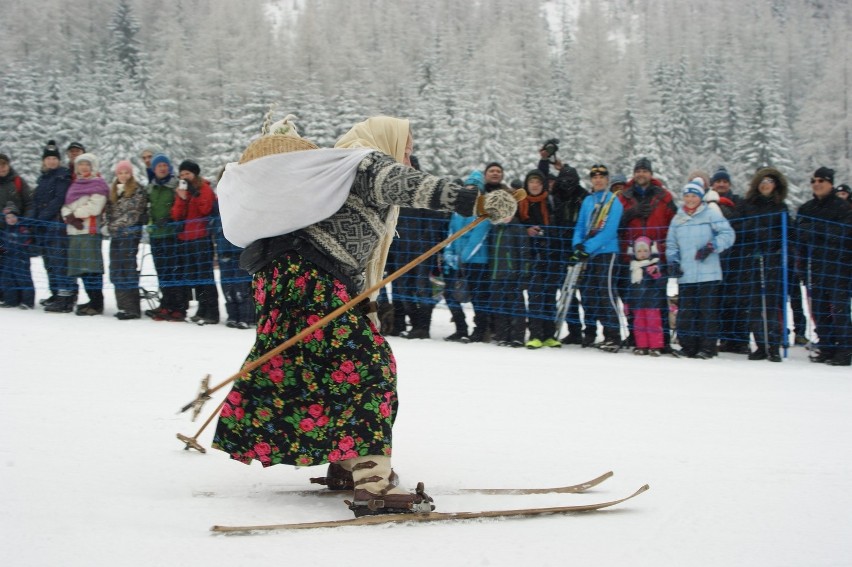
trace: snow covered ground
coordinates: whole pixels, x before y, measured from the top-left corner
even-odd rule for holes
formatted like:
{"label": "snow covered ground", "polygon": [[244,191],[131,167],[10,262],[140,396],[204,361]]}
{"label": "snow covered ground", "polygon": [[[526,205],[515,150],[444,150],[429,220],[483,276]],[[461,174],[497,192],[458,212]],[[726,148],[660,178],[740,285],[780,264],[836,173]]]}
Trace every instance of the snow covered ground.
{"label": "snow covered ground", "polygon": [[[619,498],[648,482],[652,490],[625,504],[605,511],[534,519],[351,528],[242,536],[215,535],[208,531],[213,524],[277,523],[347,518],[351,515],[339,498],[286,494],[307,487],[325,468],[249,467],[229,460],[223,453],[185,451],[174,434],[193,435],[225,392],[219,392],[196,423],[176,411],[195,396],[200,378],[211,372],[214,385],[237,371],[254,338],[251,331],[149,321],[116,321],[111,300],[105,316],[91,318],[0,309],[2,368],[0,375],[0,546],[8,566],[202,566],[232,564],[463,566],[581,565],[624,566],[833,566],[850,564],[852,515],[852,374],[848,369],[809,364],[801,346],[781,365],[726,354],[713,361],[644,358],[575,347],[536,351],[447,343],[439,339],[451,332],[447,310],[436,310],[432,340],[391,339],[399,365],[401,409],[395,430],[394,465],[406,485],[423,480],[441,512],[581,503]],[[588,480],[612,468],[615,476],[588,494],[529,496],[441,495],[464,486],[516,487],[568,484]],[[208,448],[213,426],[198,438]]]}

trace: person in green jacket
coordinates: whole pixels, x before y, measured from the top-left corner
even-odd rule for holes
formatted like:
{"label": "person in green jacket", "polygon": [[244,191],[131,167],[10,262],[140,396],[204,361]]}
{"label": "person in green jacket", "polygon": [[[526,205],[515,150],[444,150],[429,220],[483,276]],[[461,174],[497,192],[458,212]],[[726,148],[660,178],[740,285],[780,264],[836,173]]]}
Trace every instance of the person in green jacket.
{"label": "person in green jacket", "polygon": [[177,248],[176,225],[171,218],[171,211],[175,198],[175,192],[178,182],[171,161],[163,154],[157,154],[151,161],[154,176],[149,186],[150,222],[148,229],[152,254],[158,277],[161,295],[160,306],[156,309],[145,311],[146,315],[157,321],[184,321],[186,316],[184,296],[186,291],[177,279]]}

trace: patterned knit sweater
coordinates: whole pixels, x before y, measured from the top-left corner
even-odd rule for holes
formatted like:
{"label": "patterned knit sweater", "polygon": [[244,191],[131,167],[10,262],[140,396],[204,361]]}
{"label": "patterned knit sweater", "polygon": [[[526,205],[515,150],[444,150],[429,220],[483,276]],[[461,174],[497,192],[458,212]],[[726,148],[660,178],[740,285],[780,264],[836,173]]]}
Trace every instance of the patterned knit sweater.
{"label": "patterned knit sweater", "polygon": [[393,205],[405,207],[460,213],[465,216],[472,216],[478,192],[397,163],[394,159],[380,152],[371,152],[361,161],[353,184],[344,205],[330,217],[294,233],[260,240],[249,245],[241,256],[241,266],[253,274],[286,251],[295,251],[341,280],[353,295],[365,290],[365,269],[373,251],[382,239],[386,219]]}

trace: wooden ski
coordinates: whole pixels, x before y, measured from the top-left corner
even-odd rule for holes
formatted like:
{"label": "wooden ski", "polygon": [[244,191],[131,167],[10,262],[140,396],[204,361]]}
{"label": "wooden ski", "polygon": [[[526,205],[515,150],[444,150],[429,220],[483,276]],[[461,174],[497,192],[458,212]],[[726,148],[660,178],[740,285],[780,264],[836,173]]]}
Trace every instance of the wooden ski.
{"label": "wooden ski", "polygon": [[547,507],[505,510],[495,510],[475,512],[461,512],[443,513],[439,512],[408,514],[395,514],[364,516],[350,519],[304,523],[292,523],[265,525],[233,526],[214,525],[210,530],[217,533],[242,533],[331,528],[354,526],[455,521],[489,518],[518,518],[575,513],[598,510],[620,504],[641,494],[649,489],[647,483],[629,496],[617,500],[581,505]]}

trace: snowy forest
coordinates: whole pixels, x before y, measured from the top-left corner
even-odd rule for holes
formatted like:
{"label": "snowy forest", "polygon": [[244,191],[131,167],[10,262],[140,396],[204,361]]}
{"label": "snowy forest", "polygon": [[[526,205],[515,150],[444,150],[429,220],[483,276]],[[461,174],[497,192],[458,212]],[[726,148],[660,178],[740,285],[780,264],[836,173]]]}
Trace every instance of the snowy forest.
{"label": "snowy forest", "polygon": [[417,155],[426,171],[457,178],[491,160],[502,162],[509,178],[520,177],[537,163],[539,147],[546,138],[560,138],[559,158],[581,169],[599,161],[628,176],[637,157],[650,156],[657,176],[678,190],[691,170],[727,166],[740,193],[757,167],[771,164],[791,177],[793,205],[809,198],[806,181],[818,165],[835,167],[838,182],[849,181],[852,165],[852,119],[850,109],[852,3],[846,0],[431,0],[79,0],[75,2],[0,0],[5,33],[0,34],[0,150],[10,154],[16,170],[34,183],[44,143],[53,138],[63,147],[77,140],[99,156],[106,172],[120,159],[132,157],[137,164],[140,149],[154,146],[176,160],[195,158],[210,177],[221,164],[235,160],[259,130],[272,104],[275,119],[295,113],[303,135],[326,147],[355,122],[378,113],[410,118]]}

